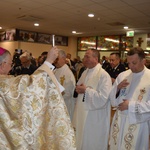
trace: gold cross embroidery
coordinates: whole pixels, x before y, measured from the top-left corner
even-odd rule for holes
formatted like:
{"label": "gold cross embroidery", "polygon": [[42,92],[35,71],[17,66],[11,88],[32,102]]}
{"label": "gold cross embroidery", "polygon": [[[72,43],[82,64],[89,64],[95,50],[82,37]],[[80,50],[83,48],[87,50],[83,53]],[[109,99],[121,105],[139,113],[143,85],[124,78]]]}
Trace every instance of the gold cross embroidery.
{"label": "gold cross embroidery", "polygon": [[60,77],[60,84],[63,85],[65,80],[65,76],[61,76],[63,77]]}

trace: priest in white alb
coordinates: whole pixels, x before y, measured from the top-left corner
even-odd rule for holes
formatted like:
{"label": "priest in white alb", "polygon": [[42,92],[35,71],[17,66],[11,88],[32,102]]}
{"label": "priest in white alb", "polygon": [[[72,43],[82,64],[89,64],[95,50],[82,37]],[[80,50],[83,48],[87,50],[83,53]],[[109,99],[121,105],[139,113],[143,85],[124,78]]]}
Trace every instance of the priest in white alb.
{"label": "priest in white alb", "polygon": [[137,47],[135,47],[128,51],[127,55],[127,59],[128,65],[130,69],[126,71],[121,73],[116,79],[109,97],[111,101],[112,106],[117,108],[115,115],[114,115],[111,127],[110,142],[110,150],[148,150],[149,148],[149,136],[150,130],[149,126],[150,116],[150,70],[145,67],[145,56],[144,52],[141,48]]}
{"label": "priest in white alb", "polygon": [[63,93],[62,94],[63,97],[69,113],[71,120],[72,120],[74,110],[74,106],[75,102],[73,95],[75,87],[75,82],[76,84],[75,78],[71,70],[67,64],[66,63],[66,55],[65,51],[61,50],[59,50],[58,53],[58,57],[54,63],[54,64],[56,68],[54,71],[54,73],[56,77],[59,82],[65,89]]}
{"label": "priest in white alb", "polygon": [[87,50],[84,57],[83,62],[84,60],[84,64],[87,68],[82,74],[82,75],[78,82],[77,81],[76,91],[78,94],[78,98],[77,96],[73,121],[73,125],[75,129],[76,135],[77,146],[77,150],[107,150],[108,148],[109,129],[110,127],[110,102],[108,99],[109,93],[111,89],[112,85],[110,76],[109,75],[102,67],[99,62],[100,56],[99,51],[97,50]]}

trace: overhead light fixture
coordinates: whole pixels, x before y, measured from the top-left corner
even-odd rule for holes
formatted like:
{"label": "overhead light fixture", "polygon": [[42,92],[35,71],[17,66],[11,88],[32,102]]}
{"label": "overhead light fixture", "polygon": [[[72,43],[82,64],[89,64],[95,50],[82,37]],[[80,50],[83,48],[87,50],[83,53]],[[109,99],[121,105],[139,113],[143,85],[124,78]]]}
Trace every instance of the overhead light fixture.
{"label": "overhead light fixture", "polygon": [[145,52],[143,53],[148,54],[150,53],[145,51]]}
{"label": "overhead light fixture", "polygon": [[128,26],[124,26],[124,29],[128,29]]}
{"label": "overhead light fixture", "polygon": [[89,15],[88,13],[88,17],[94,17],[94,14],[90,13]]}
{"label": "overhead light fixture", "polygon": [[1,30],[3,28],[1,27],[0,27]]}
{"label": "overhead light fixture", "polygon": [[80,32],[72,31],[73,34],[82,34],[84,33]]}
{"label": "overhead light fixture", "polygon": [[72,31],[73,34],[76,34],[76,31]]}
{"label": "overhead light fixture", "polygon": [[34,23],[34,26],[39,26],[39,23]]}

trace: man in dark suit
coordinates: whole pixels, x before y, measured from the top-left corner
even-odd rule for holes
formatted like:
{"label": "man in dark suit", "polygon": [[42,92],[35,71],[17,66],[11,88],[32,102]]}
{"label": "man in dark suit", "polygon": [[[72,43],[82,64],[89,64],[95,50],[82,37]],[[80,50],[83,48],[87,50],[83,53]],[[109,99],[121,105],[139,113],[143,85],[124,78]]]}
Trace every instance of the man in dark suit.
{"label": "man in dark suit", "polygon": [[117,76],[122,72],[126,70],[124,65],[122,64],[121,63],[120,57],[119,53],[111,53],[110,56],[110,66],[106,68],[106,70],[109,74],[110,75],[112,80],[112,84],[113,84]]}
{"label": "man in dark suit", "polygon": [[104,56],[102,57],[102,61],[101,65],[102,63],[102,68],[106,70],[107,68],[107,67],[111,66],[110,65],[108,61],[108,57]]}
{"label": "man in dark suit", "polygon": [[26,74],[30,75],[38,68],[36,66],[31,63],[31,60],[32,58],[29,52],[25,52],[20,56],[21,66],[22,64],[20,74]]}
{"label": "man in dark suit", "polygon": [[[118,53],[111,53],[110,56],[110,62],[109,60],[110,64],[106,69],[106,70],[111,77],[112,83],[112,85],[115,81],[115,80],[120,73],[126,70],[124,65],[122,64],[121,63],[120,54]],[[113,109],[112,107],[111,114],[111,120],[113,118],[115,111],[114,107]]]}

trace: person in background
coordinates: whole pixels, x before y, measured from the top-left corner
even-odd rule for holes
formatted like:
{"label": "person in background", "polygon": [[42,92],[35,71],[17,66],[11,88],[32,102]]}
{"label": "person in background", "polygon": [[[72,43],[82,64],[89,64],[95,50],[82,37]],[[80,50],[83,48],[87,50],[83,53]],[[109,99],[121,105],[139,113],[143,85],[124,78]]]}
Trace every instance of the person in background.
{"label": "person in background", "polygon": [[108,61],[108,57],[104,56],[102,58],[102,62],[101,62],[102,64],[102,68],[106,70],[106,68],[110,66],[110,63]]}
{"label": "person in background", "polygon": [[111,53],[110,55],[110,59],[109,63],[110,61],[110,66],[106,68],[106,70],[111,77],[112,81],[112,85],[113,84],[117,76],[122,72],[126,70],[124,65],[123,64],[122,65],[120,61],[120,57],[119,53]]}
{"label": "person in background", "polygon": [[58,53],[58,57],[55,61],[54,64],[56,68],[54,71],[54,73],[56,77],[59,82],[65,89],[65,90],[62,94],[66,105],[71,119],[72,120],[74,109],[74,105],[75,101],[73,97],[73,91],[74,93],[73,89],[75,89],[75,85],[76,83],[75,78],[72,72],[69,67],[66,63],[66,55],[65,51],[61,50],[60,49]]}
{"label": "person in background", "polygon": [[149,70],[150,68],[150,57],[148,56],[146,56],[146,61],[145,65]]}
{"label": "person in background", "polygon": [[76,77],[76,82],[79,78],[79,72],[80,70],[83,66],[83,64],[79,56],[77,56],[77,61],[75,65]]}
{"label": "person in background", "polygon": [[36,61],[32,54],[33,53],[30,53],[31,61],[31,62],[35,67],[36,65]]}
{"label": "person in background", "polygon": [[32,58],[29,52],[25,52],[19,57],[20,59],[22,67],[21,65],[20,75],[21,74],[26,74],[30,75],[38,68],[36,66],[31,63]]}
{"label": "person in background", "polygon": [[71,59],[71,54],[69,53],[67,53],[66,60],[66,64],[69,66],[73,73],[76,78],[76,76],[75,63],[76,62]]}
{"label": "person in background", "polygon": [[20,75],[15,77],[11,75],[7,75],[11,69],[12,59],[9,51],[0,47],[0,99],[0,125],[0,149],[3,150],[7,148],[7,150],[30,149],[39,150],[43,149],[46,150],[50,149],[57,150],[76,150],[75,143],[75,138],[74,133],[69,116],[66,110],[66,106],[63,99],[61,94],[61,90],[60,86],[51,69],[55,68],[52,64],[58,55],[58,51],[57,47],[53,47],[48,53],[48,57],[42,66],[37,69],[32,75]]}
{"label": "person in background", "polygon": [[48,53],[49,52],[45,51],[41,53],[41,55],[43,58],[43,62],[46,60]]}
{"label": "person in background", "polygon": [[110,102],[108,99],[109,93],[111,89],[112,85],[110,76],[109,75],[102,67],[99,62],[100,60],[100,56],[99,51],[95,50],[87,50],[84,57],[84,64],[87,68],[82,74],[80,79],[78,80],[76,88],[76,92],[78,93],[78,96],[76,100],[75,110],[73,120],[73,125],[75,129],[76,134],[77,150],[107,150],[108,146],[109,131],[110,125]]}
{"label": "person in background", "polygon": [[78,75],[77,82],[79,80],[82,74],[86,69],[85,65],[84,64],[84,58],[82,62],[83,65],[80,69]]}
{"label": "person in background", "polygon": [[36,59],[36,66],[39,67],[43,64],[43,59],[41,55]]}
{"label": "person in background", "polygon": [[71,54],[69,53],[67,53],[66,59],[68,62],[68,64],[70,68],[74,67],[74,62],[71,58]]}
{"label": "person in background", "polygon": [[19,58],[22,53],[22,50],[20,49],[15,49],[15,51],[13,55],[12,66],[12,67],[9,73],[11,75],[18,76],[16,75],[20,74],[21,68],[21,62]]}
{"label": "person in background", "polygon": [[125,58],[123,62],[123,66],[124,65],[126,70],[128,70],[129,69],[127,61],[127,58]]}
{"label": "person in background", "polygon": [[145,55],[143,49],[142,49],[138,47],[133,47],[135,48],[130,49],[127,54],[127,59],[128,65],[130,69],[126,71],[119,74],[115,81],[113,85],[113,87],[110,93],[109,98],[111,101],[112,106],[117,108],[116,113],[115,113],[111,127],[110,142],[110,150],[122,150],[126,149],[135,150],[148,150],[149,148],[149,136],[150,130],[149,126],[150,116],[150,70],[145,67]]}
{"label": "person in background", "polygon": [[[113,84],[117,76],[122,72],[126,70],[124,65],[121,63],[120,54],[118,53],[111,53],[110,56],[110,62],[109,60],[110,64],[106,69],[106,70],[110,76],[112,80],[112,84]],[[111,122],[112,120],[112,119],[116,110],[116,108],[111,108]]]}
{"label": "person in background", "polygon": [[43,64],[47,57],[48,52],[47,51],[43,51],[45,52],[42,52],[40,56],[38,58],[36,64],[37,67],[39,67]]}

